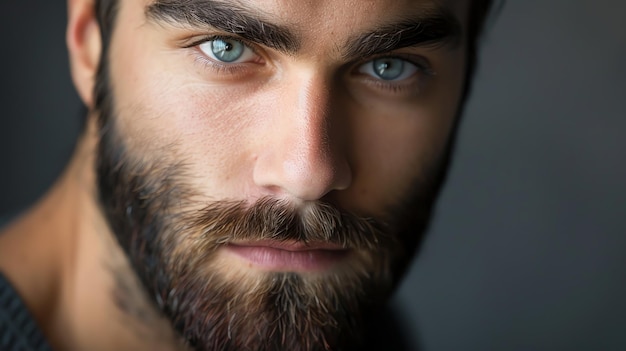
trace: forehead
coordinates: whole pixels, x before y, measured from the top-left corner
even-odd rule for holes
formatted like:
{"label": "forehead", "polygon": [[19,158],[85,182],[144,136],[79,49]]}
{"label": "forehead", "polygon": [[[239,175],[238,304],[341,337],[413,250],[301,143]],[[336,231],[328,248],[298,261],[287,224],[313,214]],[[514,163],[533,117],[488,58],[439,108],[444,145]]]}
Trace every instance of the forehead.
{"label": "forehead", "polygon": [[421,15],[426,12],[432,12],[439,9],[444,9],[453,12],[460,10],[459,5],[464,1],[454,0],[437,1],[431,0],[237,0],[228,2],[260,11],[268,11],[287,24],[298,25],[305,25],[309,28],[323,28],[338,23],[343,27],[350,28],[380,24],[393,19],[408,18]]}
{"label": "forehead", "polygon": [[425,14],[442,13],[448,14],[455,18],[464,29],[471,0],[142,0],[144,13],[151,5],[162,4],[187,9],[209,7],[216,4],[228,6],[239,9],[245,9],[247,13],[258,15],[274,24],[297,29],[310,34],[320,33],[338,35],[363,31],[369,28],[405,20],[424,17]]}

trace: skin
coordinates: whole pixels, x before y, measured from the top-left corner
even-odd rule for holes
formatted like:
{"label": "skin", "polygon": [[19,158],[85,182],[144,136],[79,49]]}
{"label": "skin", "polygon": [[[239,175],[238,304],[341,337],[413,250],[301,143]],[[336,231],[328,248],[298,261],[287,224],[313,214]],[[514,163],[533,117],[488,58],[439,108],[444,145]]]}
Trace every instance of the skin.
{"label": "skin", "polygon": [[[110,79],[116,102],[116,127],[129,150],[139,159],[185,160],[187,175],[185,181],[195,190],[197,204],[230,199],[251,204],[264,196],[282,200],[299,209],[321,199],[359,215],[385,219],[404,196],[444,155],[456,120],[463,88],[465,67],[465,46],[463,38],[457,46],[425,46],[400,49],[392,52],[426,60],[434,74],[417,73],[394,86],[383,85],[380,81],[359,71],[371,58],[346,61],[344,42],[359,34],[423,12],[439,3],[444,4],[465,28],[468,1],[393,0],[359,1],[316,0],[292,2],[284,0],[240,1],[251,13],[262,12],[274,23],[298,29],[303,43],[295,55],[263,47],[257,48],[259,54],[232,72],[215,70],[197,46],[187,47],[212,32],[202,29],[147,20],[145,10],[151,1],[123,0],[110,46]],[[102,46],[91,0],[70,0],[67,38],[73,81],[84,103],[89,107],[88,127],[67,170],[50,191],[35,206],[3,231],[0,237],[0,267],[21,294],[53,347],[59,350],[176,350],[179,346],[167,321],[155,312],[152,325],[141,324],[117,308],[110,293],[116,285],[112,271],[132,271],[127,258],[112,235],[98,204],[94,166],[99,138],[93,92]],[[253,274],[264,274],[262,269],[220,252],[221,265],[215,266],[225,274],[233,270]],[[152,311],[146,297],[139,292],[135,299],[138,309]],[[129,285],[138,284],[135,277],[128,275]]]}

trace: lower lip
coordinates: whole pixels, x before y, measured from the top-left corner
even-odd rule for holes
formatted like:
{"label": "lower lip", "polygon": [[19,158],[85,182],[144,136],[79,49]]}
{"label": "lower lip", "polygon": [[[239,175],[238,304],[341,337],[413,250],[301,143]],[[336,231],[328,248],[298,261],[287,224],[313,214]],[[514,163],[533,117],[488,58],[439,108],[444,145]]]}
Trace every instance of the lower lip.
{"label": "lower lip", "polygon": [[226,249],[237,256],[245,260],[252,265],[265,269],[276,271],[318,271],[330,268],[335,264],[344,259],[348,254],[348,250],[320,249],[297,250],[293,251],[267,246],[228,245]]}

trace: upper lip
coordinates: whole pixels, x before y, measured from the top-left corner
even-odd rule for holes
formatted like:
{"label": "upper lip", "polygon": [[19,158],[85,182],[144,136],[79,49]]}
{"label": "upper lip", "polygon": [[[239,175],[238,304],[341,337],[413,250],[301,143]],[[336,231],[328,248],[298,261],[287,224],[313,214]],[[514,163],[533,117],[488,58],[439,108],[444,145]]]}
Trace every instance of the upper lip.
{"label": "upper lip", "polygon": [[343,250],[347,249],[340,245],[327,242],[311,242],[307,243],[299,241],[287,241],[265,240],[261,240],[257,241],[233,242],[230,245],[250,247],[265,247],[282,250],[295,252],[300,251],[323,250]]}

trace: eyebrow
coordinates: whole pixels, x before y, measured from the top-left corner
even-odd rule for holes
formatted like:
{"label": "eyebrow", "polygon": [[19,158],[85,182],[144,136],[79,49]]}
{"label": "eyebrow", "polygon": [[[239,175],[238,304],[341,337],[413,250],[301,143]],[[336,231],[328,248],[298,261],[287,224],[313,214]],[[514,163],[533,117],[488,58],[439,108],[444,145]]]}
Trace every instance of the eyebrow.
{"label": "eyebrow", "polygon": [[391,25],[385,25],[371,32],[360,35],[350,40],[346,54],[347,57],[354,58],[368,57],[393,51],[401,48],[423,46],[427,46],[438,47],[443,46],[456,49],[461,41],[461,25],[458,19],[450,12],[444,8],[437,8],[439,9],[424,12],[419,18],[407,20]]}
{"label": "eyebrow", "polygon": [[[242,6],[217,0],[157,0],[146,9],[147,19],[165,22],[174,25],[189,25],[193,27],[211,27],[225,32],[234,34],[246,40],[266,46],[294,56],[301,47],[301,41],[296,31],[289,27],[271,23],[260,14]],[[370,32],[350,38],[344,46],[345,50],[344,58],[355,59],[391,52],[400,48],[422,46],[443,46],[456,47],[460,41],[461,27],[459,20],[447,9],[442,7],[422,12],[418,18],[406,19],[398,23],[384,25]]]}
{"label": "eyebrow", "polygon": [[249,10],[234,4],[211,0],[157,0],[146,9],[146,14],[149,19],[161,21],[175,25],[187,24],[194,27],[203,26],[209,26],[225,32],[234,34],[244,39],[290,54],[294,54],[300,49],[300,42],[292,30],[282,26],[270,23],[262,18],[258,13],[251,14]]}

